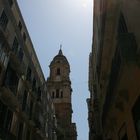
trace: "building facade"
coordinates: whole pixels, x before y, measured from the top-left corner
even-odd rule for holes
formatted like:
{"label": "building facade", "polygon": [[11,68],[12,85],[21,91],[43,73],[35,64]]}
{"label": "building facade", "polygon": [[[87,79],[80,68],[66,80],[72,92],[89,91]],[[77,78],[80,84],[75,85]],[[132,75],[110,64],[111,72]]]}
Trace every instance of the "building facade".
{"label": "building facade", "polygon": [[0,0],[0,139],[3,140],[53,140],[54,135],[53,131],[55,125],[53,117],[55,113],[53,103],[48,93],[47,95],[47,87],[46,89],[45,79],[43,74],[35,52],[29,35],[24,22],[21,14],[16,0]]}
{"label": "building facade", "polygon": [[72,110],[71,97],[72,91],[70,77],[69,78],[70,70],[70,66],[68,62],[66,57],[63,54],[61,49],[60,48],[58,55],[55,56],[50,64],[50,75],[47,80],[47,86],[48,92],[52,98],[54,104],[57,122],[57,126],[58,125],[56,129],[57,137],[58,140],[76,140],[77,138],[76,128],[76,124],[74,123],[72,123]]}
{"label": "building facade", "polygon": [[89,83],[90,99],[88,99],[89,117],[89,125],[90,131],[89,138],[90,140],[94,139],[101,140],[99,139],[108,140],[140,140],[140,112],[138,109],[140,106],[140,67],[139,63],[140,61],[140,30],[139,26],[140,22],[140,2],[136,0],[132,1],[120,0],[116,1],[116,0],[111,1],[109,0],[94,0],[94,17],[93,34],[93,38],[92,51],[90,56],[89,79]]}

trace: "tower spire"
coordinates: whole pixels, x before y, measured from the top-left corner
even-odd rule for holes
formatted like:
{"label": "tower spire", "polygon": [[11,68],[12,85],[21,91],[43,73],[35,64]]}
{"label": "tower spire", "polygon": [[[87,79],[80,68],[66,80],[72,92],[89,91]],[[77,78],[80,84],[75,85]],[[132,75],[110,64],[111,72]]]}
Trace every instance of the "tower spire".
{"label": "tower spire", "polygon": [[60,44],[60,49],[58,55],[63,55],[62,48],[62,44]]}
{"label": "tower spire", "polygon": [[60,44],[60,51],[62,48],[62,44]]}

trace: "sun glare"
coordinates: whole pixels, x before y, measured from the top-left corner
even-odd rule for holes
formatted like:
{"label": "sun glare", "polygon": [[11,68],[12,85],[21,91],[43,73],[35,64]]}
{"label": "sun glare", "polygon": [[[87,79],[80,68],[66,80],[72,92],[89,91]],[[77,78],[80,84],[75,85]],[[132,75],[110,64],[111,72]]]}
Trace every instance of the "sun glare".
{"label": "sun glare", "polygon": [[85,0],[83,0],[82,5],[82,7],[86,8],[87,6],[87,1]]}

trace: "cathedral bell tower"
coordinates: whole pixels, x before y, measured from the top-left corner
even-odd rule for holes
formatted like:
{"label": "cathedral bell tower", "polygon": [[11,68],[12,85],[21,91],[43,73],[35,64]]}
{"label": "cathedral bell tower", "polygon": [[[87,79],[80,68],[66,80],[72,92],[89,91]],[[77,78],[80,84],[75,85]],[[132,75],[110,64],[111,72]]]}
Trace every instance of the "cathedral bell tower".
{"label": "cathedral bell tower", "polygon": [[[50,64],[50,75],[47,80],[47,86],[48,92],[51,96],[55,107],[56,117],[58,123],[58,127],[60,127],[60,135],[58,136],[58,140],[73,140],[72,136],[73,130],[73,125],[71,118],[72,118],[72,114],[71,95],[72,91],[70,77],[70,67],[69,63],[67,59],[63,54],[62,50],[60,49],[57,55],[55,56]],[[76,129],[75,132],[76,134]]]}

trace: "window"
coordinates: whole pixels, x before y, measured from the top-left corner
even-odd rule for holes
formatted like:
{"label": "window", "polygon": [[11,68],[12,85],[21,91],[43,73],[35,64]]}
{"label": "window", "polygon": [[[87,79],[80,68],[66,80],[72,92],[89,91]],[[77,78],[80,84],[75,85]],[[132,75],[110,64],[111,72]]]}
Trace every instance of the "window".
{"label": "window", "polygon": [[59,98],[59,89],[56,89],[56,98]]}
{"label": "window", "polygon": [[4,51],[3,51],[1,55],[1,62],[4,62],[5,55],[6,55]]}
{"label": "window", "polygon": [[18,136],[18,140],[22,140],[23,127],[23,123],[20,123],[19,125]]}
{"label": "window", "polygon": [[6,54],[3,62],[3,63],[5,67],[6,68],[8,64],[8,61],[9,59],[7,55]]}
{"label": "window", "polygon": [[8,108],[7,113],[5,117],[6,117],[5,120],[6,120],[5,123],[5,130],[10,131],[11,127],[12,117],[13,119],[13,114]]}
{"label": "window", "polygon": [[4,79],[4,86],[10,89],[11,91],[11,93],[12,91],[14,95],[16,95],[18,86],[19,79],[17,73],[10,65],[9,63],[8,65]]}
{"label": "window", "polygon": [[18,26],[20,31],[22,30],[22,24],[19,20]]}
{"label": "window", "polygon": [[119,130],[118,134],[119,138],[119,140],[128,140],[127,131],[126,124],[124,122],[123,124]]}
{"label": "window", "polygon": [[8,0],[10,7],[13,5],[13,0]]}
{"label": "window", "polygon": [[1,134],[4,126],[4,122],[7,110],[7,106],[5,105],[0,101],[0,134]]}
{"label": "window", "polygon": [[5,30],[7,26],[8,22],[8,19],[4,10],[3,11],[0,18],[0,23],[1,27]]}
{"label": "window", "polygon": [[8,138],[7,134],[8,134],[11,128],[11,124],[13,116],[13,113],[9,110],[7,106],[5,105],[0,101],[0,135],[2,139],[7,138]]}
{"label": "window", "polygon": [[57,70],[56,74],[59,75],[60,75],[60,68],[57,68]]}
{"label": "window", "polygon": [[126,134],[120,139],[123,140],[128,140],[127,134]]}
{"label": "window", "polygon": [[140,110],[139,112],[140,106],[140,97],[139,97],[136,102],[132,110],[134,122],[135,127],[137,136],[137,139],[140,140]]}
{"label": "window", "polygon": [[2,44],[0,44],[0,59],[1,63],[5,66],[6,69],[8,62],[8,57],[6,53],[5,53],[3,49],[4,45]]}
{"label": "window", "polygon": [[42,88],[38,87],[38,96],[42,97],[41,96],[41,89]]}
{"label": "window", "polygon": [[41,96],[42,92],[40,87],[38,87],[37,94],[37,100],[40,101],[41,101]]}
{"label": "window", "polygon": [[23,50],[19,45],[17,38],[15,36],[12,47],[12,51],[18,56],[20,62],[22,62],[23,57],[24,55]]}
{"label": "window", "polygon": [[15,37],[13,42],[12,49],[13,52],[16,53],[18,52],[19,44],[17,38]]}
{"label": "window", "polygon": [[127,33],[128,31],[126,24],[125,19],[122,13],[120,15],[118,26],[118,31],[119,35],[121,33]]}
{"label": "window", "polygon": [[30,100],[30,106],[29,117],[31,120],[32,116],[33,104],[32,100],[31,102]]}
{"label": "window", "polygon": [[30,140],[30,130],[28,129],[26,133],[26,140]]}
{"label": "window", "polygon": [[63,98],[63,91],[61,91],[61,98]]}
{"label": "window", "polygon": [[26,35],[24,31],[23,36],[23,40],[26,41]]}
{"label": "window", "polygon": [[58,63],[60,63],[59,59],[57,62]]}
{"label": "window", "polygon": [[36,79],[34,77],[33,79],[32,89],[35,93],[36,87]]}
{"label": "window", "polygon": [[27,79],[27,80],[31,81],[31,70],[28,66],[27,73],[26,77]]}
{"label": "window", "polygon": [[19,61],[22,62],[22,61],[24,54],[22,48],[20,48],[18,54]]}
{"label": "window", "polygon": [[22,105],[22,109],[24,112],[26,108],[27,98],[27,94],[28,96],[26,89],[24,92]]}
{"label": "window", "polygon": [[52,98],[55,98],[55,92],[53,90],[52,94]]}

